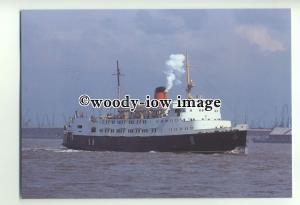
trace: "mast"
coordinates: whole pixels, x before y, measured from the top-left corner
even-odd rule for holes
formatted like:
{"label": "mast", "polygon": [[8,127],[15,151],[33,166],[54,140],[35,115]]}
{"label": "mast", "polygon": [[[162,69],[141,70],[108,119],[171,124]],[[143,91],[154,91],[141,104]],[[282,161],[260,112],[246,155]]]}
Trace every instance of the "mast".
{"label": "mast", "polygon": [[121,97],[121,92],[120,79],[121,73],[120,72],[118,60],[117,61],[117,73],[112,75],[116,75],[117,77],[117,91],[118,99],[122,98]]}
{"label": "mast", "polygon": [[187,93],[187,97],[189,98],[193,98],[191,92],[193,85],[190,75],[190,66],[188,62],[188,54],[186,50],[185,57],[185,62],[186,78],[187,87],[186,89]]}

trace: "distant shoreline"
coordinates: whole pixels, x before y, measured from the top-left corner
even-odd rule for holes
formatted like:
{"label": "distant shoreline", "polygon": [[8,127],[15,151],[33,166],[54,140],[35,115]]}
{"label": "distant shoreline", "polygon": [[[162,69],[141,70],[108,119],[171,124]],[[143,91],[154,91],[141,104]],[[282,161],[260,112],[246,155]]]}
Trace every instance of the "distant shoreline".
{"label": "distant shoreline", "polygon": [[28,138],[51,139],[61,139],[63,136],[63,128],[21,128],[21,134],[20,138]]}

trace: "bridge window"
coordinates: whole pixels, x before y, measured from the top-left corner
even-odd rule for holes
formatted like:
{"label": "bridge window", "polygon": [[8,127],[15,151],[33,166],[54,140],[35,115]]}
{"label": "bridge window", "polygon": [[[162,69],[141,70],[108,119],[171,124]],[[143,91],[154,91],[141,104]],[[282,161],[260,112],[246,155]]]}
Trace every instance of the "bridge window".
{"label": "bridge window", "polygon": [[91,132],[96,132],[96,127],[92,127],[91,130]]}
{"label": "bridge window", "polygon": [[77,128],[81,129],[82,127],[82,125],[77,125]]}

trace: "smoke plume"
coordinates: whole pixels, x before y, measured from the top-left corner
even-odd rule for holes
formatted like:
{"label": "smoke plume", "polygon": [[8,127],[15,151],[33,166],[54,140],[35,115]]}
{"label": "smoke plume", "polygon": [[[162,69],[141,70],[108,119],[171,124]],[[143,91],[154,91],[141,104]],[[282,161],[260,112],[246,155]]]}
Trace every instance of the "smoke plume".
{"label": "smoke plume", "polygon": [[180,79],[181,75],[185,72],[184,68],[184,64],[185,56],[182,54],[172,54],[166,62],[166,71],[164,72],[166,76],[166,91],[168,91],[173,87],[174,83],[177,85],[182,83]]}

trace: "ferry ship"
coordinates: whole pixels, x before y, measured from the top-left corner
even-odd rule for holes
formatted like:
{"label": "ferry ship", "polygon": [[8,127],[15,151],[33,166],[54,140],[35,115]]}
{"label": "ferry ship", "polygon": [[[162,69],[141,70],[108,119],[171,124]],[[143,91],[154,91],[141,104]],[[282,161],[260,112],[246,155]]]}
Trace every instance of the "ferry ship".
{"label": "ferry ship", "polygon": [[[63,145],[68,148],[72,149],[96,151],[146,152],[152,151],[165,152],[188,152],[211,153],[217,153],[232,152],[245,153],[246,144],[247,128],[247,124],[241,124],[233,127],[230,121],[221,119],[221,110],[219,106],[210,111],[200,108],[195,107],[187,108],[178,108],[175,102],[168,108],[146,108],[143,106],[138,106],[134,112],[124,108],[117,108],[117,114],[107,114],[100,116],[88,116],[76,113],[64,127]],[[187,87],[186,90],[188,98],[194,99],[191,92],[193,85],[190,76],[190,68],[186,53],[185,58],[185,70]],[[168,99],[165,87],[159,87],[155,89],[154,96],[155,99]],[[118,97],[120,98],[120,70],[117,62]]]}

